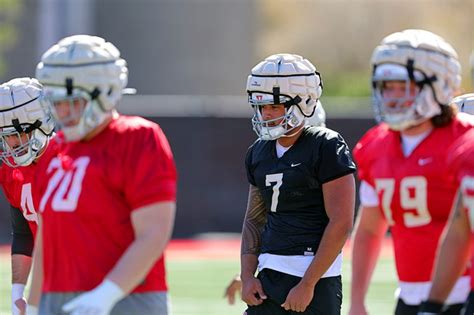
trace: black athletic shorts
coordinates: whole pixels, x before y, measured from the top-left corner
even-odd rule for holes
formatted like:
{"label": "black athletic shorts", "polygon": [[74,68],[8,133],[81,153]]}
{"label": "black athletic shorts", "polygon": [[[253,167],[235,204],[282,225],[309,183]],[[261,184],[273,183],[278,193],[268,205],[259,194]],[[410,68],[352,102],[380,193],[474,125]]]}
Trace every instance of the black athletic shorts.
{"label": "black athletic shorts", "polygon": [[[401,299],[398,299],[398,300],[395,311],[395,315],[417,315],[419,310],[419,305],[408,305],[404,303]],[[461,310],[463,306],[463,304],[454,304],[452,305],[451,305],[440,314],[445,315],[457,315],[461,314]]]}
{"label": "black athletic shorts", "polygon": [[290,290],[298,284],[302,278],[269,269],[264,269],[258,274],[258,278],[261,282],[267,298],[261,305],[255,306],[249,306],[247,310],[247,315],[287,315],[291,314],[308,315],[340,315],[341,311],[342,297],[342,287],[341,276],[333,277],[321,278],[318,282],[315,287],[313,300],[304,312],[287,311],[281,307],[285,300]]}

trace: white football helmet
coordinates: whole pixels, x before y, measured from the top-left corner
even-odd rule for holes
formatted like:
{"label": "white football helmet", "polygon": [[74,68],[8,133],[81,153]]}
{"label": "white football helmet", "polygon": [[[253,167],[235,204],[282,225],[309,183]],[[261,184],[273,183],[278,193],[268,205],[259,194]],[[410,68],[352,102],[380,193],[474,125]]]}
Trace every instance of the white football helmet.
{"label": "white football helmet", "polygon": [[306,124],[310,126],[326,127],[326,113],[320,101],[319,100],[316,106],[315,113],[310,117],[306,119]]}
{"label": "white football helmet", "polygon": [[[64,133],[66,141],[78,141],[111,116],[116,105],[121,98],[123,90],[127,86],[128,72],[126,61],[120,57],[120,51],[112,44],[99,37],[86,35],[75,35],[63,39],[44,53],[36,70],[36,77],[44,86],[45,94],[52,102],[50,103],[69,101],[71,115],[61,118],[53,105],[53,112],[60,128]],[[86,106],[74,106],[76,100],[81,100]]]}
{"label": "white football helmet", "polygon": [[469,94],[464,94],[456,97],[450,102],[456,105],[460,112],[463,112],[469,114],[474,115],[474,93],[467,93]]}
{"label": "white football helmet", "polygon": [[[304,123],[306,118],[310,117],[314,114],[316,106],[318,106],[323,87],[320,75],[312,63],[300,56],[292,54],[276,54],[268,57],[254,67],[248,77],[247,84],[248,101],[254,109],[255,113],[252,119],[253,129],[259,137],[264,140],[274,140],[283,136],[287,136],[288,132],[298,127]],[[271,120],[264,120],[261,114],[261,107],[270,104],[283,104],[285,107],[285,115]]]}
{"label": "white football helmet", "polygon": [[[457,54],[451,45],[439,36],[427,31],[410,29],[392,34],[384,38],[380,44],[374,50],[371,62],[373,69],[372,79],[373,91],[373,104],[377,120],[386,122],[393,130],[403,130],[427,120],[441,113],[441,106],[447,106],[455,93],[459,88],[461,83],[461,68]],[[382,94],[387,81],[406,81],[405,97],[387,98]],[[414,83],[416,87],[416,92],[413,96],[410,89],[410,83]]]}
{"label": "white football helmet", "polygon": [[54,129],[54,120],[51,114],[49,105],[44,98],[41,84],[36,79],[24,78],[14,79],[0,85],[0,123],[1,153],[0,157],[4,163],[11,167],[28,166],[42,153],[42,149],[45,148]]}

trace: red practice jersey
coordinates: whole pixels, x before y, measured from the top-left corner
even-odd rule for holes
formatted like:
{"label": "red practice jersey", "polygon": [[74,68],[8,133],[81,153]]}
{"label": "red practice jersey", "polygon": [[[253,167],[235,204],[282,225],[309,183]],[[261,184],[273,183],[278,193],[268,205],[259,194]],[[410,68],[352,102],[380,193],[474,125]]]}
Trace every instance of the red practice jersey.
{"label": "red practice jersey", "polygon": [[[453,175],[453,179],[456,186],[460,188],[461,195],[467,216],[469,219],[470,226],[472,233],[471,238],[474,242],[474,129],[472,129],[455,142],[450,151],[448,159],[451,167],[451,175]],[[471,289],[474,289],[474,268],[471,268]],[[474,262],[474,254],[471,262]]]}
{"label": "red practice jersey", "polygon": [[[39,196],[33,196],[34,192],[32,188],[32,184],[37,167],[36,161],[31,164],[23,167],[12,168],[3,163],[0,169],[0,177],[1,175],[3,189],[6,197],[11,206],[18,209],[22,212],[24,217],[28,222],[30,228],[34,236],[36,235],[37,225],[37,213],[33,199],[38,200]],[[55,137],[51,138],[47,147],[43,153],[38,159],[46,158],[54,152],[57,147]]]}
{"label": "red practice jersey", "polygon": [[[131,211],[156,202],[176,201],[176,171],[171,149],[164,134],[158,125],[139,117],[118,116],[108,126],[91,140],[83,142],[63,143],[58,154],[47,161],[42,159],[38,166],[41,170],[35,178],[35,188],[42,197],[37,207],[42,217],[44,272],[43,292],[69,292],[90,290],[99,284],[114,266],[134,239],[134,233],[131,220]],[[144,280],[132,292],[167,291],[165,275],[164,258],[160,257]]]}
{"label": "red practice jersey", "polygon": [[355,147],[354,156],[358,166],[360,179],[369,183],[377,192],[380,208],[391,229],[394,246],[397,273],[400,281],[409,282],[423,282],[430,281],[434,260],[439,238],[448,219],[451,207],[457,188],[449,179],[449,170],[447,161],[448,147],[463,134],[470,129],[474,123],[471,117],[461,115],[447,126],[434,129],[414,150],[407,158],[402,151],[400,132],[390,131],[386,124],[381,124],[368,131]]}

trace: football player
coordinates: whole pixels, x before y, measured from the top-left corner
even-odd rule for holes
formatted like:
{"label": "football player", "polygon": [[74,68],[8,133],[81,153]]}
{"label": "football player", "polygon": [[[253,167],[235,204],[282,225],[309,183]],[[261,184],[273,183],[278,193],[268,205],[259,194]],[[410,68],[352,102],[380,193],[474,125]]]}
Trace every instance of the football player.
{"label": "football player", "polygon": [[[419,315],[441,314],[446,300],[457,279],[463,272],[471,257],[470,252],[472,244],[472,234],[474,229],[474,128],[455,141],[448,156],[452,178],[459,189],[447,227],[441,239],[433,274],[433,284],[427,301],[421,305]],[[470,288],[471,292],[469,296],[464,314],[474,314],[474,269],[471,268]],[[467,94],[455,98],[453,102],[465,104],[466,108],[474,108],[474,101],[473,94]]]}
{"label": "football player", "polygon": [[[241,293],[242,284],[241,280],[240,275],[236,275],[229,283],[224,292],[224,296],[227,300],[230,305],[233,305],[235,302],[235,297],[237,292]],[[306,124],[315,126],[324,127],[326,126],[326,114],[324,109],[321,103],[319,103],[319,106],[316,106],[315,113],[310,117],[306,119]]]}
{"label": "football player", "polygon": [[31,185],[37,162],[41,158],[53,135],[54,123],[47,104],[43,95],[42,87],[36,79],[26,78],[17,78],[0,85],[0,137],[1,141],[0,156],[3,163],[0,169],[0,178],[5,195],[10,205],[11,219],[13,235],[11,251],[12,285],[12,315],[24,314],[26,303],[24,296],[24,289],[30,272],[34,242],[37,225],[37,216],[33,201]]}
{"label": "football player", "polygon": [[176,192],[176,171],[172,153],[166,137],[158,125],[139,117],[131,117],[118,114],[115,108],[127,83],[128,73],[126,62],[113,44],[97,36],[75,35],[63,39],[44,53],[37,67],[36,76],[42,84],[60,130],[58,136],[64,140],[56,155],[40,161],[37,174],[42,171],[41,176],[35,176],[34,188],[41,197],[37,205],[40,215],[40,224],[34,258],[35,267],[29,304],[38,305],[40,315],[70,313],[75,315],[90,314],[102,315],[133,314],[168,314],[167,289],[163,252],[173,229]]}
{"label": "football player", "polygon": [[[380,124],[368,131],[356,145],[353,154],[359,169],[361,206],[353,239],[351,299],[350,315],[366,315],[367,311],[364,302],[373,270],[387,229],[391,229],[399,285],[396,295],[398,299],[395,311],[397,315],[417,314],[419,304],[428,296],[432,269],[439,238],[448,218],[450,209],[457,187],[447,180],[449,174],[447,160],[448,147],[474,125],[470,115],[456,115],[457,109],[450,101],[461,85],[460,66],[456,52],[444,39],[428,31],[412,29],[394,33],[384,38],[373,52],[371,63],[373,67],[372,86],[375,113]],[[465,275],[459,278],[447,301],[449,306],[443,314],[458,314],[469,290],[469,278]]]}
{"label": "football player", "polygon": [[248,150],[245,163],[250,186],[248,204],[243,226],[241,256],[242,298],[248,306],[245,314],[292,314],[297,311],[306,314],[340,314],[342,299],[341,268],[341,250],[352,227],[355,194],[354,179],[355,166],[351,158],[349,149],[341,136],[330,129],[305,125],[306,118],[314,115],[322,90],[321,77],[312,64],[301,56],[290,54],[277,54],[267,58],[252,69],[247,81],[248,100],[255,112],[252,121],[254,130],[259,138]]}

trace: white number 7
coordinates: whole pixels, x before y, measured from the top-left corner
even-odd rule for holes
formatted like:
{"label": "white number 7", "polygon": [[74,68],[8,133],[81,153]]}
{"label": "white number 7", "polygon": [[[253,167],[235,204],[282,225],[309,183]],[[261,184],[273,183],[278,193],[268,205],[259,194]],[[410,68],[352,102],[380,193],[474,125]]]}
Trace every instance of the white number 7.
{"label": "white number 7", "polygon": [[265,183],[267,187],[272,185],[270,184],[275,183],[276,183],[273,187],[273,192],[272,196],[271,209],[269,209],[273,212],[276,212],[277,206],[278,205],[279,189],[282,185],[283,173],[278,173],[276,174],[272,174],[266,175],[266,181]]}

